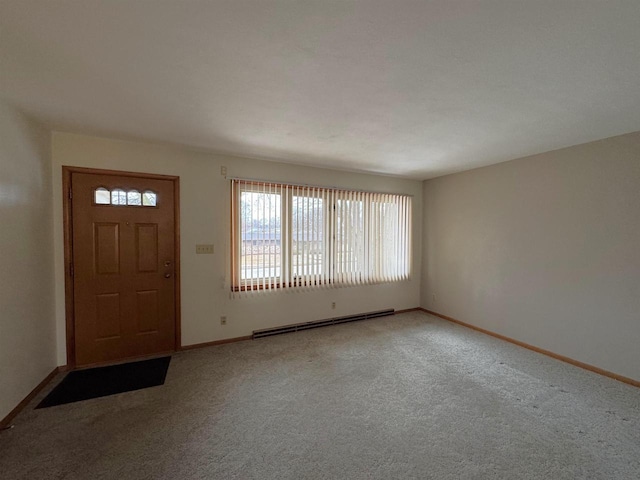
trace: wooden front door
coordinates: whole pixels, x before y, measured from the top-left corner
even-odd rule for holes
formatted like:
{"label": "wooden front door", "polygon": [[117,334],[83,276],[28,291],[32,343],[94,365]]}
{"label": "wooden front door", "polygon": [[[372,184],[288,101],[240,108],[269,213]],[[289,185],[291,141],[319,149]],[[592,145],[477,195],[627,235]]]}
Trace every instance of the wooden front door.
{"label": "wooden front door", "polygon": [[174,181],[170,180],[121,175],[71,172],[71,206],[73,309],[75,362],[77,366],[96,364],[173,351],[176,347],[176,247]]}

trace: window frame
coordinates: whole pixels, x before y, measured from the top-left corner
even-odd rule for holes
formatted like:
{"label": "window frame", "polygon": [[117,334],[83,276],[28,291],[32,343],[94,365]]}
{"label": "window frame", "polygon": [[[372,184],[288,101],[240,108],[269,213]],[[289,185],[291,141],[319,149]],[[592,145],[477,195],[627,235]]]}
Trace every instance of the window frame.
{"label": "window frame", "polygon": [[[237,292],[328,285],[336,283],[348,285],[395,282],[410,278],[412,271],[411,259],[412,239],[412,213],[411,196],[404,194],[381,194],[323,187],[313,187],[275,182],[231,179],[239,184],[231,189],[231,292]],[[280,275],[271,277],[262,277],[242,278],[242,246],[243,228],[241,203],[243,192],[270,193],[280,195]],[[293,203],[294,197],[322,199],[322,259],[320,272],[300,279],[294,276],[293,246],[294,238]],[[409,199],[406,222],[406,232],[398,233],[398,242],[406,242],[402,249],[405,256],[403,266],[396,270],[396,278],[379,281],[371,280],[376,276],[384,274],[388,277],[395,277],[384,271],[385,267],[376,260],[371,263],[370,256],[374,255],[374,250],[383,248],[381,242],[371,245],[373,217],[375,208],[373,204],[379,205],[379,209],[386,204],[399,206],[400,202],[387,202],[385,196]],[[344,201],[361,203],[362,252],[357,252],[362,258],[353,259],[358,268],[350,270],[344,269],[345,263],[343,259],[338,262],[338,251],[341,243],[338,237],[339,208],[338,203]],[[272,184],[277,191],[271,193],[263,189]],[[367,199],[357,199],[360,193],[374,196]],[[321,193],[329,192],[331,201],[325,201]],[[381,210],[377,221],[381,223],[383,214]],[[286,273],[286,282],[281,278]],[[344,194],[353,196],[344,198]]]}

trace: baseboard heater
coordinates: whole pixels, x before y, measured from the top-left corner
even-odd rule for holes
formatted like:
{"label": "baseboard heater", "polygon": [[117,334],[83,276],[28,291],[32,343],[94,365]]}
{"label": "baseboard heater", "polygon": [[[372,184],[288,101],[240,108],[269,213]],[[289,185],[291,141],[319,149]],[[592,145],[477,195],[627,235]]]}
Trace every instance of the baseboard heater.
{"label": "baseboard heater", "polygon": [[387,309],[378,311],[346,316],[306,322],[278,327],[253,331],[252,339],[305,330],[327,326],[375,318],[392,315],[395,313],[395,309]]}

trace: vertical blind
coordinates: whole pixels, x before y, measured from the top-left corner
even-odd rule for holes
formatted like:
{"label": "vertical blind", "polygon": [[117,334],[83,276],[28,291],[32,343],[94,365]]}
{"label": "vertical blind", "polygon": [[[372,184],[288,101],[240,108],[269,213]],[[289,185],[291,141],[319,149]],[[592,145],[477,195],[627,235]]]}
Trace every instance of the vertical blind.
{"label": "vertical blind", "polygon": [[233,179],[232,184],[232,229],[231,253],[232,291],[254,292],[275,289],[304,289],[401,281],[410,278],[412,197],[404,195],[376,193]]}

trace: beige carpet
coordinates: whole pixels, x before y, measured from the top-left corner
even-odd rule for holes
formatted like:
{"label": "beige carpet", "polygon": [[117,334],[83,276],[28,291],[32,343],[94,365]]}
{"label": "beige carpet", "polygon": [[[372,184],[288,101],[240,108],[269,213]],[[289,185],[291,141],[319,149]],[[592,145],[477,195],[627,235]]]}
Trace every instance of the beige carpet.
{"label": "beige carpet", "polygon": [[0,433],[0,478],[5,479],[269,479],[636,479],[640,478],[640,390],[430,316],[418,312],[175,354],[164,386],[40,410],[32,410],[46,390],[15,421],[15,429]]}

